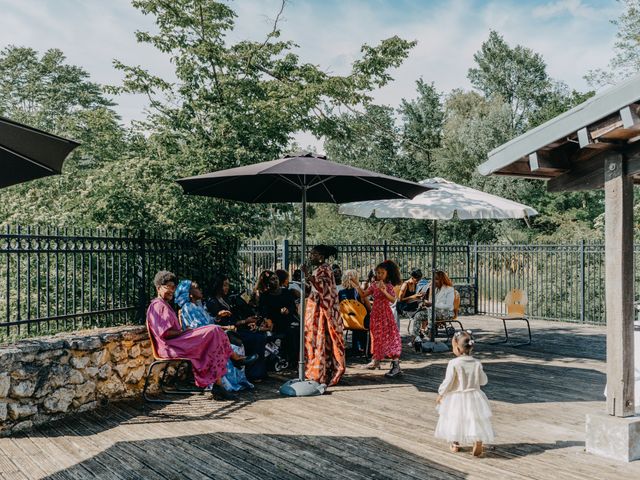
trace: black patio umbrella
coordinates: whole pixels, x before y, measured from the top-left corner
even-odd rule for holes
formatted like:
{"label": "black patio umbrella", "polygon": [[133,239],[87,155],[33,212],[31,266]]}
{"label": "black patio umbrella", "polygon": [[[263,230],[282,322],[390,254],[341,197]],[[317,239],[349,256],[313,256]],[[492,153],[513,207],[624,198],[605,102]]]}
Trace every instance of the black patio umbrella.
{"label": "black patio umbrella", "polygon": [[[431,188],[416,183],[366,170],[328,161],[325,156],[302,152],[284,158],[252,165],[224,170],[202,175],[178,180],[185,193],[255,203],[302,203],[302,220],[301,251],[302,255],[306,255],[306,202],[331,203],[343,203],[364,200],[411,198]],[[300,352],[298,374],[298,379],[287,383],[280,389],[283,394],[294,396],[320,395],[324,390],[313,382],[304,382],[304,324],[305,298],[302,294],[301,305]],[[304,272],[301,282],[304,286]]]}
{"label": "black patio umbrella", "polygon": [[5,187],[43,177],[61,173],[63,163],[66,158],[79,143],[15,122],[0,116],[0,165],[2,169],[0,176],[0,188]]}

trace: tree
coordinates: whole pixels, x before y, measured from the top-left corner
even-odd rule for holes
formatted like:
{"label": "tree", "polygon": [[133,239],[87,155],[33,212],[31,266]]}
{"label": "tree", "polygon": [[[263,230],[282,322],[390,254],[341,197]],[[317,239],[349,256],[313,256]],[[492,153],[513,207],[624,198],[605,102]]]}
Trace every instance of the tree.
{"label": "tree", "polygon": [[101,86],[89,80],[89,75],[82,68],[67,64],[62,51],[51,49],[41,55],[29,48],[10,46],[0,51],[0,115],[80,142],[81,144],[65,163],[62,176],[50,177],[11,187],[3,190],[3,201],[0,205],[0,221],[5,223],[24,224],[45,224],[51,226],[97,226],[86,216],[93,206],[82,201],[82,192],[95,182],[93,174],[97,168],[120,159],[127,151],[127,132],[118,124],[119,118],[111,107],[115,104],[104,95]]}
{"label": "tree", "polygon": [[[286,149],[295,131],[308,130],[318,135],[331,134],[338,128],[337,114],[341,107],[351,108],[369,101],[369,92],[392,80],[387,71],[401,63],[414,43],[393,36],[376,46],[363,45],[361,58],[353,63],[351,73],[343,76],[329,75],[314,65],[301,61],[292,42],[279,40],[278,16],[271,31],[263,42],[241,41],[233,44],[225,37],[234,27],[235,12],[225,4],[209,0],[134,0],[133,5],[145,14],[154,15],[158,33],[136,32],[138,41],[149,44],[168,54],[175,67],[176,82],[171,82],[153,75],[143,68],[114,63],[125,73],[124,83],[112,91],[148,94],[152,112],[142,127],[151,134],[142,159],[156,165],[162,176],[157,181],[166,185],[169,179],[278,158]],[[257,234],[268,221],[269,209],[191,197],[165,198],[173,209],[170,221],[167,215],[157,221],[212,237],[228,234]],[[178,192],[173,185],[171,195]]]}
{"label": "tree", "polygon": [[608,70],[600,69],[591,70],[584,78],[594,88],[606,85],[614,85],[640,71],[640,0],[618,0],[626,10],[617,18],[611,22],[619,28],[616,34],[617,40],[614,46],[614,55],[609,62]]}
{"label": "tree", "polygon": [[489,37],[474,56],[477,66],[468,70],[468,77],[474,87],[483,93],[486,98],[501,98],[511,109],[511,126],[514,132],[521,133],[528,128],[527,118],[543,105],[545,94],[550,89],[551,81],[546,71],[546,65],[541,55],[519,45],[512,49],[497,32],[491,31]]}

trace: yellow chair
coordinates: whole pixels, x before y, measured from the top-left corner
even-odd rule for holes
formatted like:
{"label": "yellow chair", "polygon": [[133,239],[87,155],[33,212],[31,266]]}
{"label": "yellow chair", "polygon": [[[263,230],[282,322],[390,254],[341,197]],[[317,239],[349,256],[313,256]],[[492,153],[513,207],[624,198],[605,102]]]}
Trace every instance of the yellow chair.
{"label": "yellow chair", "polygon": [[528,298],[526,292],[523,290],[514,288],[507,293],[504,301],[506,308],[506,316],[496,317],[503,321],[503,325],[505,334],[505,340],[496,343],[509,343],[509,335],[507,327],[507,321],[524,321],[526,324],[528,332],[528,342],[515,345],[513,346],[530,345],[532,341],[532,338],[530,324],[526,314],[526,307],[528,303]]}
{"label": "yellow chair", "polygon": [[353,331],[367,331],[367,337],[365,349],[365,356],[368,358],[370,333],[369,329],[365,328],[364,323],[367,313],[366,307],[359,301],[351,299],[345,299],[340,302],[339,307],[344,326],[344,330],[347,332],[352,331],[352,343],[353,341]]}

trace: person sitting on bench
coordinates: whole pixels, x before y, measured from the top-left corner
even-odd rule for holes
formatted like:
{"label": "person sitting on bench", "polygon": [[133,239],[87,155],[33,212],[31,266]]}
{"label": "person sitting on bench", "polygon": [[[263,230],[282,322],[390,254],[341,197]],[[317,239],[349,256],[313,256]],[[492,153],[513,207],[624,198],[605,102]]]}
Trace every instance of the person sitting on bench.
{"label": "person sitting on bench", "polygon": [[203,388],[211,387],[213,392],[226,399],[231,398],[221,385],[221,379],[227,372],[227,361],[230,357],[238,366],[255,360],[252,358],[248,359],[233,352],[226,334],[221,328],[215,325],[210,325],[197,328],[183,330],[176,314],[169,302],[173,299],[176,288],[177,279],[175,275],[168,271],[159,271],[154,278],[154,283],[158,296],[152,300],[146,314],[148,326],[159,356],[166,359],[177,358],[187,359],[191,362],[196,385]]}

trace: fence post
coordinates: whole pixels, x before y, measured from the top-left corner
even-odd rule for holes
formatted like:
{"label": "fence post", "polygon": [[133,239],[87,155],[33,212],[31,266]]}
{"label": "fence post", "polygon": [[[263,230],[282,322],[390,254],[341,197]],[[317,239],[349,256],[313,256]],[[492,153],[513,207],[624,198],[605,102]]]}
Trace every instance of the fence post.
{"label": "fence post", "polygon": [[471,258],[471,249],[470,242],[467,242],[466,257],[466,267],[467,265],[466,271],[466,275],[467,283],[470,284],[471,282],[470,266]]}
{"label": "fence post", "polygon": [[148,302],[147,293],[146,264],[146,239],[145,230],[141,230],[138,240],[138,247],[135,260],[136,270],[137,293],[138,301],[136,317],[137,322],[141,324],[145,322],[146,308]]}
{"label": "fence post", "polygon": [[284,239],[282,243],[282,268],[287,271],[289,271],[289,241],[288,239]]}
{"label": "fence post", "polygon": [[477,240],[474,244],[474,300],[475,314],[479,313],[479,284],[478,280],[479,276],[479,262],[478,245]]}
{"label": "fence post", "polygon": [[256,257],[255,246],[255,242],[256,241],[252,240],[250,245],[251,247],[251,278],[250,283],[251,283],[255,284],[256,278]]}
{"label": "fence post", "polygon": [[583,238],[580,244],[580,293],[579,297],[580,305],[580,319],[581,323],[585,323],[585,258],[585,242]]}
{"label": "fence post", "polygon": [[383,246],[383,260],[387,260],[388,258],[388,242],[389,241],[385,240]]}
{"label": "fence post", "polygon": [[273,243],[274,253],[274,271],[277,270],[278,270],[278,244],[277,240],[274,239]]}

